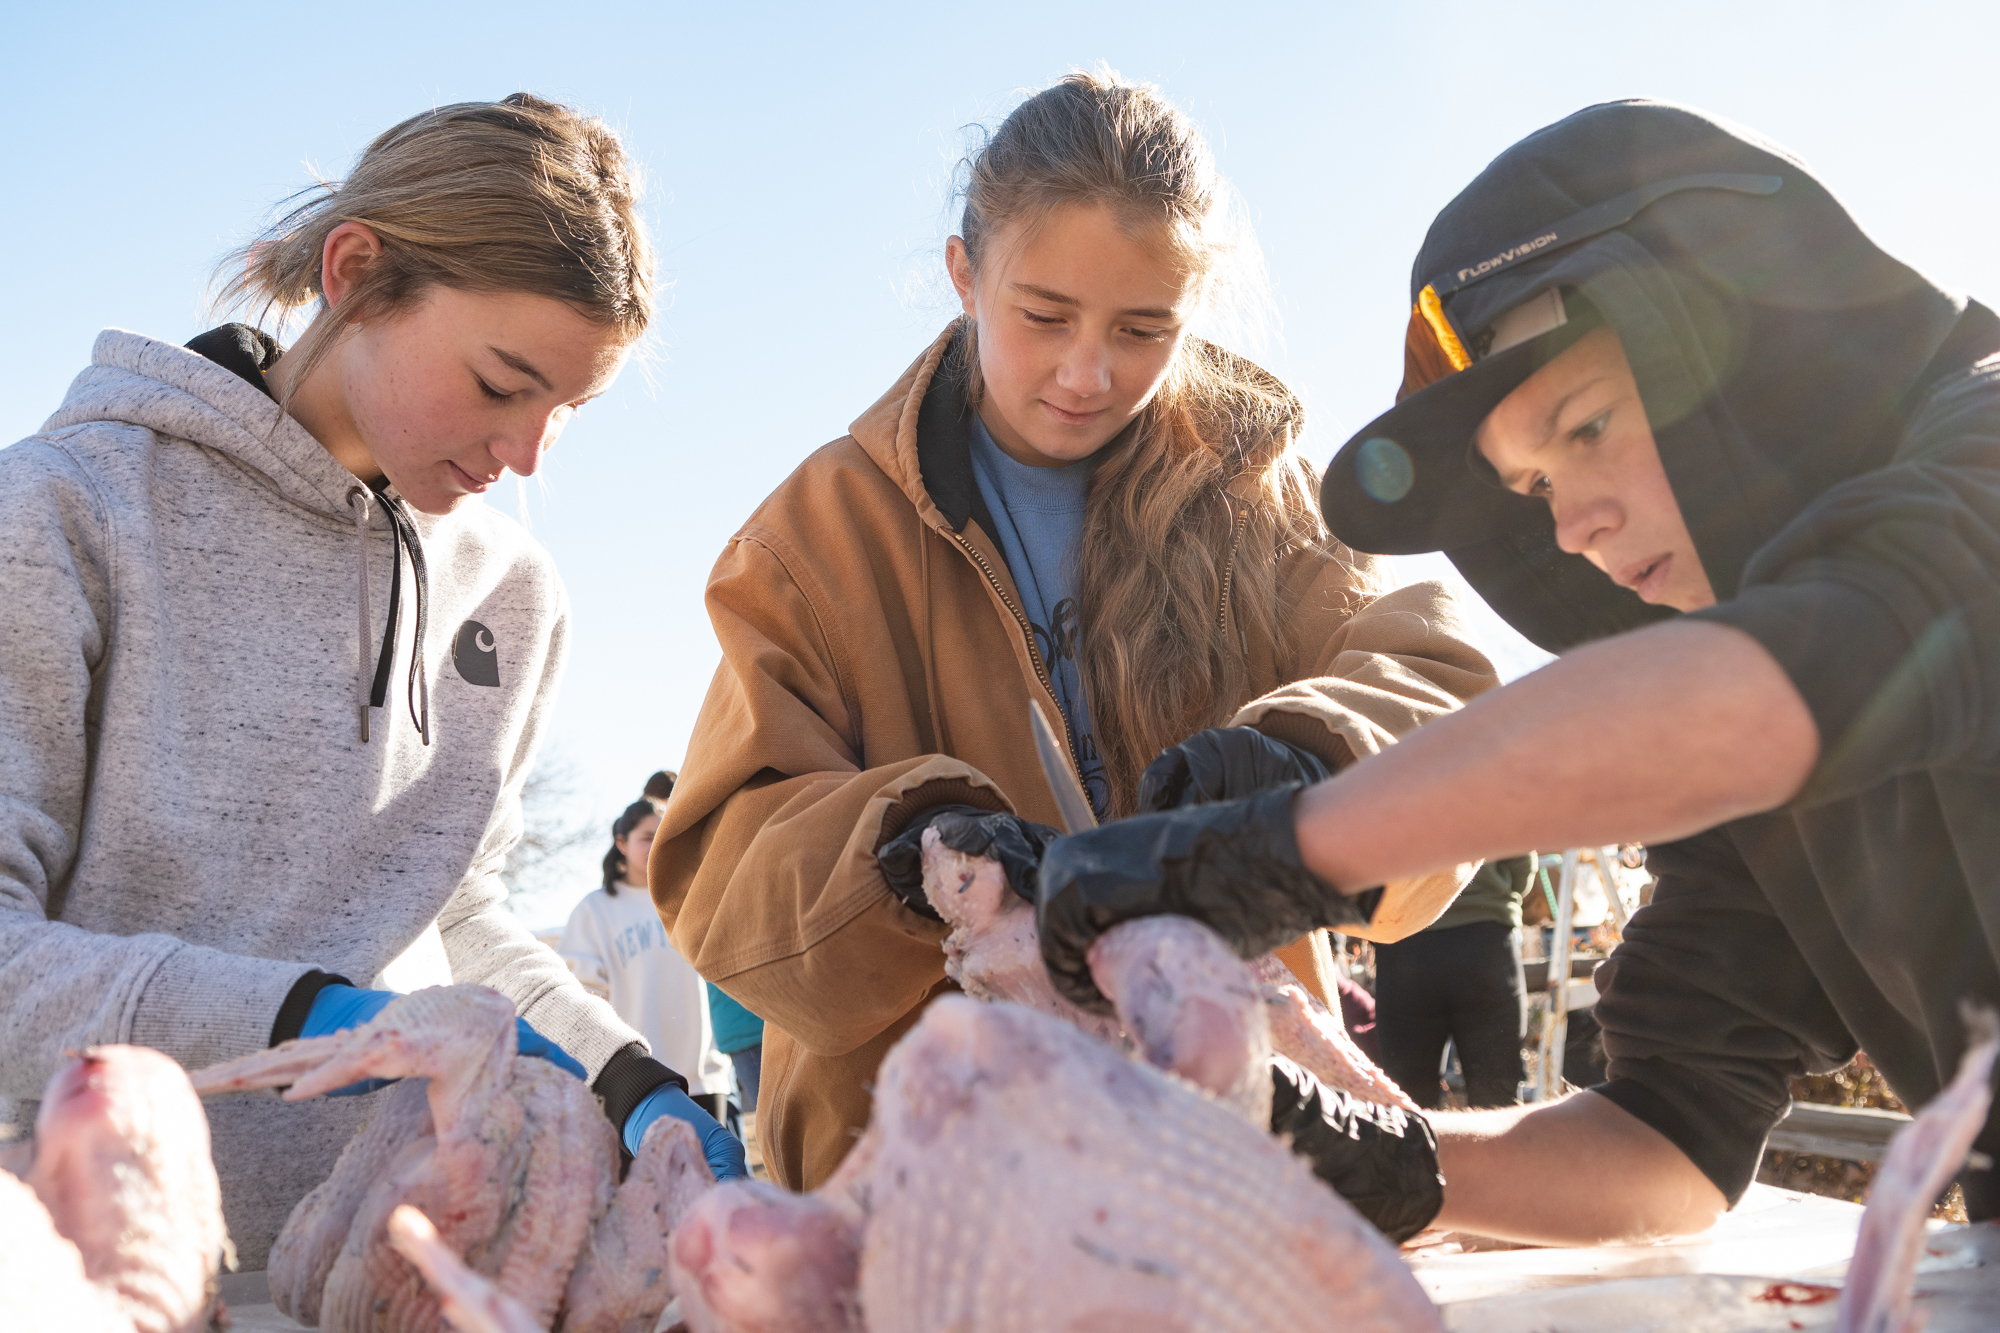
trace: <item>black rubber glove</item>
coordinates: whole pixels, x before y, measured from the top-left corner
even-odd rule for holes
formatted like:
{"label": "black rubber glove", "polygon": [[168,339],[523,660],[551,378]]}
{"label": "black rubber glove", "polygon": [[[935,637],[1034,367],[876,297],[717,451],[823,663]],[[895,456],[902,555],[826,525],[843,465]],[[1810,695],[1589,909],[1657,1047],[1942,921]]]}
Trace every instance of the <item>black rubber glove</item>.
{"label": "black rubber glove", "polygon": [[1295,782],[1245,799],[1196,805],[1121,820],[1052,842],[1042,859],[1037,916],[1043,957],[1057,990],[1091,1012],[1110,1013],[1111,1007],[1090,976],[1086,952],[1099,935],[1124,921],[1152,915],[1180,915],[1199,920],[1219,933],[1243,958],[1255,957],[1320,927],[1366,924],[1380,899],[1380,887],[1352,896],[1341,894],[1301,865],[1292,810],[1301,786]]}
{"label": "black rubber glove", "polygon": [[1390,1239],[1400,1243],[1424,1229],[1442,1209],[1444,1182],[1439,1172],[1436,1138],[1429,1122],[1419,1113],[1367,1103],[1321,1084],[1312,1074],[1282,1057],[1273,1057],[1274,1094],[1271,1122],[1272,1134],[1289,1140],[1294,1152],[1308,1161],[1314,1172]]}
{"label": "black rubber glove", "polygon": [[1191,804],[1242,798],[1285,783],[1313,784],[1332,776],[1329,767],[1315,754],[1247,727],[1207,728],[1162,751],[1143,773],[1138,788],[1138,811],[1159,812]]}
{"label": "black rubber glove", "polygon": [[922,883],[921,841],[924,830],[935,826],[944,845],[963,854],[990,858],[1002,864],[1010,887],[1029,903],[1036,901],[1039,865],[1045,848],[1060,834],[1055,828],[1027,821],[1014,815],[965,805],[944,805],[925,811],[877,850],[877,860],[890,889],[913,910],[932,920],[943,920],[929,902]]}

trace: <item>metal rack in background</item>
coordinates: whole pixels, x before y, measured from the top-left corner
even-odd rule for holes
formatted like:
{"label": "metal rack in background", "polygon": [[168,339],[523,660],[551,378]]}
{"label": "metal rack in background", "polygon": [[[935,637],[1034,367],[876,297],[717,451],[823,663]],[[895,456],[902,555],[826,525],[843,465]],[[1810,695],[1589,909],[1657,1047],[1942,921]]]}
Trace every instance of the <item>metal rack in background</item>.
{"label": "metal rack in background", "polygon": [[[1560,854],[1538,855],[1534,860],[1534,875],[1545,887],[1548,868],[1560,867],[1553,909],[1553,929],[1547,962],[1549,1009],[1540,1038],[1536,1077],[1523,1100],[1531,1102],[1549,1101],[1562,1094],[1567,1035],[1575,894],[1583,862],[1581,849],[1571,849]],[[1590,864],[1602,883],[1615,929],[1621,936],[1630,917],[1611,866],[1618,862],[1618,849],[1613,847],[1593,848]]]}

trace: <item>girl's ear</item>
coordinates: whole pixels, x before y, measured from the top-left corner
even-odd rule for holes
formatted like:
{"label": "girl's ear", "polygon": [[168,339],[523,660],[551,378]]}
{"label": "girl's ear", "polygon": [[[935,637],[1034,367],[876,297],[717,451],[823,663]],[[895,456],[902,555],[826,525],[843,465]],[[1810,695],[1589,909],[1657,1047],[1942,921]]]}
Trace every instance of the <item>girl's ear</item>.
{"label": "girl's ear", "polygon": [[969,253],[961,237],[954,235],[947,240],[947,265],[954,287],[961,299],[962,307],[966,316],[976,318],[974,295],[975,287],[975,277]]}
{"label": "girl's ear", "polygon": [[347,221],[332,229],[327,236],[323,246],[321,272],[321,289],[329,308],[336,308],[351,293],[366,271],[383,253],[382,241],[374,230],[361,222]]}

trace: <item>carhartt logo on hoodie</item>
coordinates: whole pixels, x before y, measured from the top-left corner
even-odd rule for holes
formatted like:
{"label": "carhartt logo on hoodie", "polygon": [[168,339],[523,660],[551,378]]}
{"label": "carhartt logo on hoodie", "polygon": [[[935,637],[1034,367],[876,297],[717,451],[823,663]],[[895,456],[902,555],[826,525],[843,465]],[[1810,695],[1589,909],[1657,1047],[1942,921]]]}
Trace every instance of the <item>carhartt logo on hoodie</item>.
{"label": "carhartt logo on hoodie", "polygon": [[458,632],[454,647],[454,663],[461,678],[471,685],[494,687],[500,686],[497,646],[492,632],[480,622],[468,619]]}

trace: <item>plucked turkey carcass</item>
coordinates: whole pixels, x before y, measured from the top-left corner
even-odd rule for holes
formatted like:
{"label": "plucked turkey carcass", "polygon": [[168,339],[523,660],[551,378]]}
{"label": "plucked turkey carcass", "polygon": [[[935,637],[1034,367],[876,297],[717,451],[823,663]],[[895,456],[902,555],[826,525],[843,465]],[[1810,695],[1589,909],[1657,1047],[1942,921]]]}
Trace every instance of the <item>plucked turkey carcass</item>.
{"label": "plucked turkey carcass", "polygon": [[[947,973],[968,995],[983,999],[1009,1000],[1057,1017],[1115,1043],[1126,1036],[1119,1020],[1084,1012],[1057,993],[1043,963],[1033,907],[1010,888],[1003,867],[991,858],[964,854],[944,845],[935,830],[927,830],[922,839],[924,884],[929,901],[952,930],[944,945]],[[1417,1108],[1395,1083],[1356,1046],[1338,1015],[1307,990],[1277,957],[1268,954],[1250,963],[1252,983],[1265,1004],[1273,1050],[1304,1068],[1325,1086],[1369,1104],[1411,1112]]]}
{"label": "plucked turkey carcass", "polygon": [[111,1046],[87,1050],[55,1074],[40,1104],[33,1143],[10,1148],[0,1170],[0,1290],[6,1291],[7,1327],[74,1330],[78,1333],[192,1333],[209,1325],[213,1280],[227,1247],[217,1178],[210,1155],[207,1119],[184,1071],[166,1055],[141,1047]]}
{"label": "plucked turkey carcass", "polygon": [[618,1141],[582,1082],[545,1061],[517,1056],[514,1006],[490,989],[460,986],[423,990],[397,1000],[364,1026],[326,1037],[296,1041],[196,1074],[195,1086],[206,1095],[280,1086],[291,1101],[327,1093],[366,1078],[403,1079],[345,1150],[330,1177],[298,1204],[272,1251],[269,1273],[274,1304],[300,1323],[346,1333],[430,1333],[445,1326],[437,1295],[391,1241],[388,1223],[398,1206],[412,1206],[432,1222],[438,1243],[518,1306],[537,1327],[592,1333],[648,1329],[668,1301],[664,1248],[674,1212],[712,1180],[693,1131],[680,1123],[653,1125],[625,1185],[618,1186]]}
{"label": "plucked turkey carcass", "polygon": [[[1443,1201],[1433,1133],[1408,1097],[1356,1047],[1340,1018],[1305,987],[1280,958],[1267,954],[1249,961],[1249,980],[1219,937],[1205,930],[1198,936],[1170,933],[1185,956],[1172,984],[1184,990],[1204,989],[1222,1006],[1251,1002],[1248,995],[1226,1001],[1215,986],[1226,976],[1229,987],[1249,985],[1262,1010],[1274,1059],[1225,1043],[1245,1082],[1232,1092],[1218,1092],[1305,1156],[1317,1174],[1392,1239],[1406,1240],[1431,1222]],[[1005,870],[995,859],[953,850],[933,826],[921,838],[924,891],[941,918],[953,928],[944,943],[947,973],[971,996],[1023,1003],[1114,1042],[1138,1042],[1151,1062],[1210,1086],[1204,1077],[1154,1049],[1156,1039],[1131,1017],[1144,1009],[1120,1008],[1124,1018],[1085,1013],[1057,992],[1044,965],[1034,909],[1010,888]],[[1156,969],[1140,968],[1126,984],[1156,988],[1162,983]],[[1197,964],[1197,952],[1214,956],[1221,972]],[[1190,1005],[1186,1014],[1223,1012],[1214,1005]]]}
{"label": "plucked turkey carcass", "polygon": [[1323,1326],[1334,1311],[1343,1330],[1436,1330],[1438,1316],[1391,1245],[1258,1123],[1245,1095],[1268,1038],[1268,1000],[1254,976],[1210,931],[1186,919],[1160,918],[1117,926],[1091,953],[1093,974],[1153,1067],[1043,1007],[948,997],[935,1002],[881,1065],[869,1128],[832,1180],[810,1197],[734,1181],[709,1191],[671,1240],[674,1282],[688,1325],[699,1333],[910,1333],[947,1328],[963,1333],[1025,1333],[1044,1330],[1247,1330]]}
{"label": "plucked turkey carcass", "polygon": [[1839,1333],[1920,1333],[1925,1319],[1914,1303],[1915,1277],[1932,1208],[1947,1186],[1966,1164],[1969,1151],[1986,1124],[1992,1104],[1992,1075],[2000,1053],[2000,1020],[1991,1009],[1966,1004],[1964,1014],[1972,1039],[1953,1082],[1922,1108],[1910,1123],[1897,1132],[1873,1181],[1838,1308]]}
{"label": "plucked turkey carcass", "polygon": [[[869,1128],[835,1176],[812,1196],[745,1181],[713,1186],[672,1222],[666,1248],[683,1318],[694,1333],[1041,1333],[1045,1330],[1250,1330],[1337,1325],[1357,1333],[1439,1329],[1438,1316],[1390,1244],[1258,1124],[1245,1092],[1269,1085],[1249,1075],[1267,1051],[1270,1002],[1263,984],[1200,924],[1161,917],[1116,927],[1091,954],[1093,973],[1152,1067],[1062,1018],[1021,1005],[948,997],[933,1004],[883,1062]],[[446,1296],[446,1313],[461,1333],[527,1333],[545,1326],[519,1302],[471,1269],[414,1209],[391,1213],[386,1236]]]}

